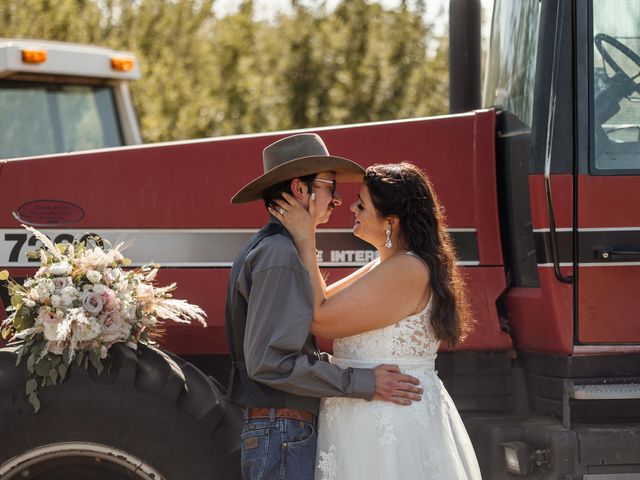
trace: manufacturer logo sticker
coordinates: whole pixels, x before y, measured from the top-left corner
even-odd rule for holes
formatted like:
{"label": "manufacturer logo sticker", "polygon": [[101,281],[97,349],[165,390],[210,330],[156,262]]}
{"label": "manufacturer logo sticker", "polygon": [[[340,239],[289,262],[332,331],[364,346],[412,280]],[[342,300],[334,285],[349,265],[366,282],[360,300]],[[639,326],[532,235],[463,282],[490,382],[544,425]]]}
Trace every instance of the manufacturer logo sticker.
{"label": "manufacturer logo sticker", "polygon": [[22,205],[15,211],[13,212],[13,216],[22,223],[34,226],[66,225],[78,222],[84,218],[84,211],[81,207],[69,202],[58,200],[33,200]]}

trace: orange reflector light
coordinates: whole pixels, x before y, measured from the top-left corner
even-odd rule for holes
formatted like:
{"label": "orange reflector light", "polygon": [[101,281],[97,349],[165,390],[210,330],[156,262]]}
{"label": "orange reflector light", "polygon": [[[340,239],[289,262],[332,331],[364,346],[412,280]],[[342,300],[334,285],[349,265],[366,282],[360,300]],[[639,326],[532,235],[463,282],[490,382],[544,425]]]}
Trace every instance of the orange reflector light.
{"label": "orange reflector light", "polygon": [[43,49],[21,49],[22,57],[22,62],[32,64],[37,64],[44,63],[47,59],[47,50]]}
{"label": "orange reflector light", "polygon": [[111,57],[111,65],[114,70],[125,72],[128,72],[132,70],[134,66],[134,62],[135,62],[134,58],[128,57]]}

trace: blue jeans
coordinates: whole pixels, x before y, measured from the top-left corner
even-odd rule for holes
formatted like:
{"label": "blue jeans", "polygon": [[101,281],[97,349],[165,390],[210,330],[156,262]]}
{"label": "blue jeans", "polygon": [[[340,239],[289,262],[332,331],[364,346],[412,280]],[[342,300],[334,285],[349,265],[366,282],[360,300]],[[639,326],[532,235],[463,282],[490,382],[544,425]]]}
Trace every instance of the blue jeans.
{"label": "blue jeans", "polygon": [[259,418],[249,419],[245,416],[241,438],[241,467],[243,480],[313,480],[317,441],[316,427],[317,419],[312,423],[294,419],[274,417],[272,409],[272,416],[268,418]]}

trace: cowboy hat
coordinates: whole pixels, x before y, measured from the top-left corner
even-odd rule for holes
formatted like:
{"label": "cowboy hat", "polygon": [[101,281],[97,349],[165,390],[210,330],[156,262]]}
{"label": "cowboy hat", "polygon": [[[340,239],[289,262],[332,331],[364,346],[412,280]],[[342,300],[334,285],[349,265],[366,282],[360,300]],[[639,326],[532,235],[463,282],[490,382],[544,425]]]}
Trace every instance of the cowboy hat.
{"label": "cowboy hat", "polygon": [[316,173],[328,171],[334,172],[338,182],[360,182],[365,172],[363,168],[351,160],[330,155],[323,141],[317,134],[305,133],[286,137],[271,144],[263,150],[263,164],[264,174],[247,184],[231,198],[231,203],[239,204],[248,202],[262,198],[262,193],[270,187],[284,181]]}

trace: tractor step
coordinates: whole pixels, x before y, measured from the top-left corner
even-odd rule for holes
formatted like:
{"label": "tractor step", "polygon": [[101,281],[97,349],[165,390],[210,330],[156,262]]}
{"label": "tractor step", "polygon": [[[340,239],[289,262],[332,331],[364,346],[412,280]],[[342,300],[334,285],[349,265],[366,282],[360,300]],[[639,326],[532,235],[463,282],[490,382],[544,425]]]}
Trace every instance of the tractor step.
{"label": "tractor step", "polygon": [[571,396],[577,400],[605,400],[640,399],[640,383],[630,383],[628,384],[597,384],[573,385],[572,388]]}

